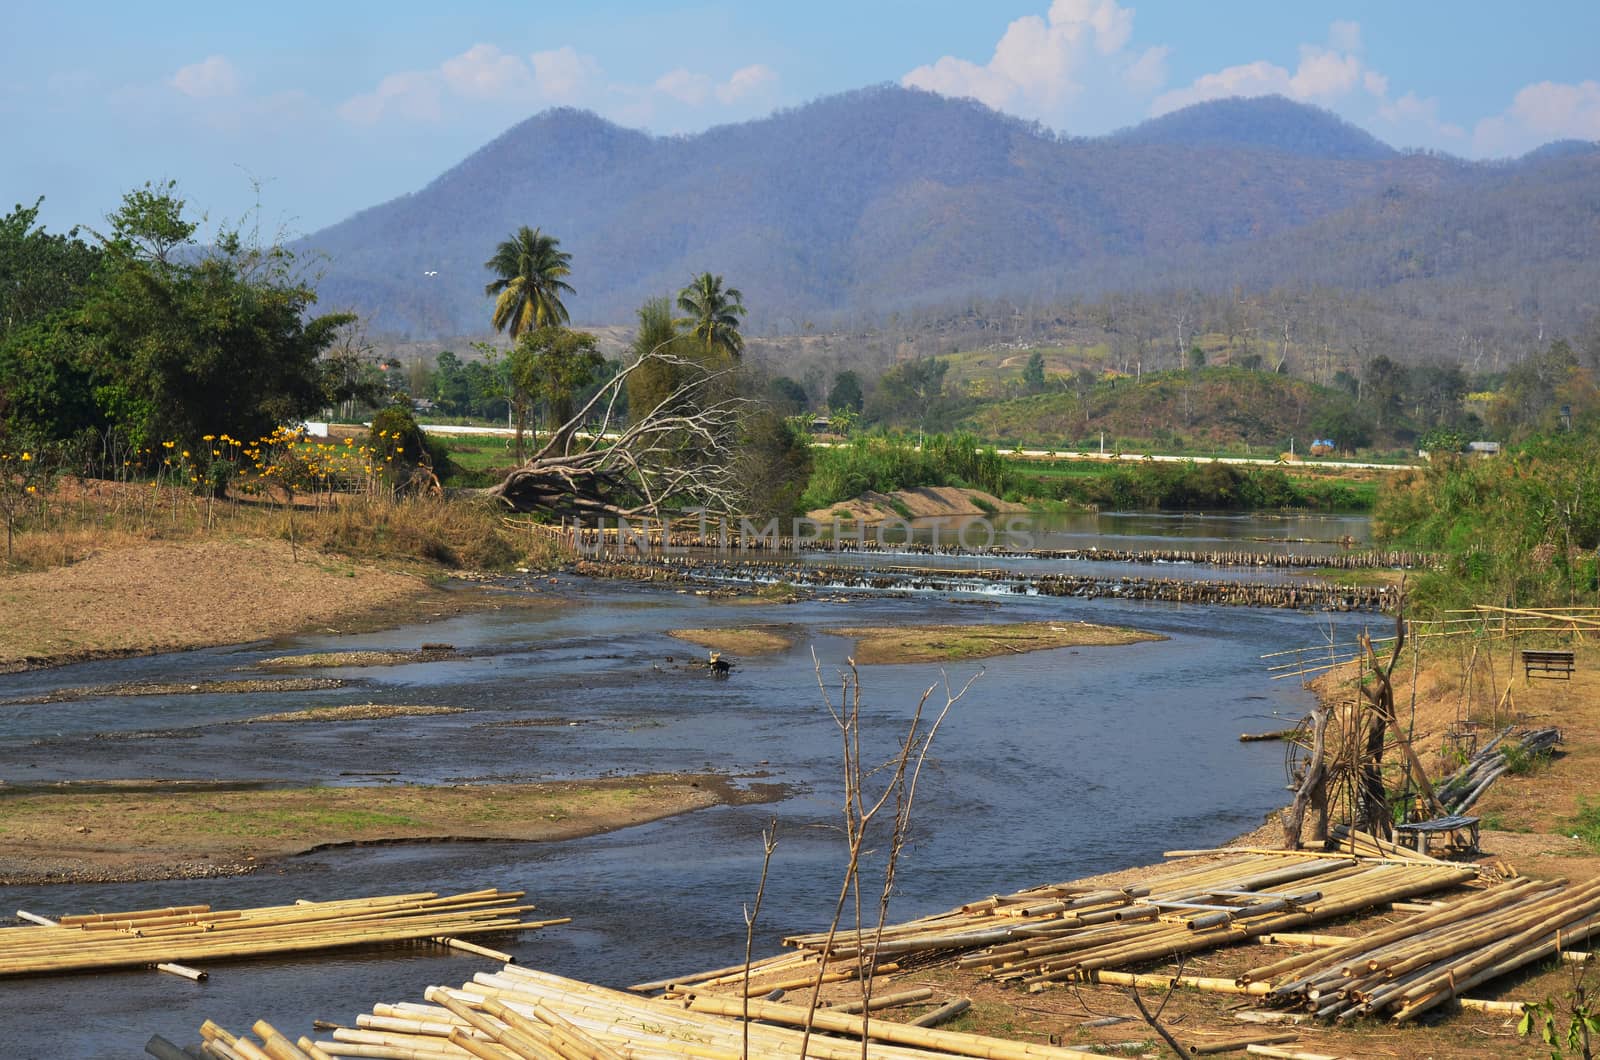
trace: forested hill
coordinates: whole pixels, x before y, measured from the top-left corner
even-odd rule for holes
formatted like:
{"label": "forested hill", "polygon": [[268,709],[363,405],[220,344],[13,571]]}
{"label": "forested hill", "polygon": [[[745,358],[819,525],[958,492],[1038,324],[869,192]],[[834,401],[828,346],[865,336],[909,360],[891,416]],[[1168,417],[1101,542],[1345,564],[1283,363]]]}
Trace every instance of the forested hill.
{"label": "forested hill", "polygon": [[982,296],[1094,297],[1117,289],[1300,282],[1362,290],[1415,281],[1473,284],[1488,304],[1519,299],[1527,287],[1600,286],[1600,257],[1593,254],[1600,162],[1597,145],[1561,144],[1514,163],[1471,164],[1441,156],[1401,154],[1326,112],[1277,98],[1204,103],[1101,139],[1067,139],[978,105],[891,85],[831,97],[757,121],[666,139],[623,129],[586,112],[553,109],[520,123],[416,193],[373,208],[302,240],[299,248],[328,255],[321,304],[365,313],[377,334],[425,337],[482,333],[488,314],[483,263],[515,227],[526,223],[556,234],[573,257],[572,318],[583,323],[628,322],[644,299],[679,289],[695,273],[709,268],[743,291],[757,332]]}

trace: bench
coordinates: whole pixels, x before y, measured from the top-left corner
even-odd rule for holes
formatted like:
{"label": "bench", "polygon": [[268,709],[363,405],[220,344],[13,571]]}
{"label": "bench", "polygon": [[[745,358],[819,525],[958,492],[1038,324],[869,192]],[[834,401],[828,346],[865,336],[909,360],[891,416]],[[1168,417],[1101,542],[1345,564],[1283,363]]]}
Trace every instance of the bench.
{"label": "bench", "polygon": [[1473,816],[1453,815],[1434,819],[1397,825],[1395,830],[1400,833],[1411,833],[1415,835],[1415,847],[1418,853],[1426,854],[1429,837],[1442,832],[1451,833],[1464,830],[1470,832],[1470,844],[1467,851],[1475,853],[1479,851],[1479,838],[1480,818]]}
{"label": "bench", "polygon": [[1575,667],[1575,656],[1572,650],[1533,650],[1525,649],[1520,652],[1525,669],[1525,677],[1530,680],[1535,672],[1553,675],[1560,675],[1560,679],[1570,679]]}

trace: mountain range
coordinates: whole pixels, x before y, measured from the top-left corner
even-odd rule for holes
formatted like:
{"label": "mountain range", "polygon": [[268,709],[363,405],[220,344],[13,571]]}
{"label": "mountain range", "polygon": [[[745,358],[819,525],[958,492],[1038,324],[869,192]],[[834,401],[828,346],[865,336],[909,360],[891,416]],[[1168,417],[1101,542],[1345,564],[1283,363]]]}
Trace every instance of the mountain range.
{"label": "mountain range", "polygon": [[802,322],[844,320],[979,297],[1089,299],[1120,290],[1261,288],[1294,283],[1428,300],[1441,288],[1471,288],[1472,304],[1503,305],[1535,294],[1559,313],[1594,313],[1600,266],[1600,144],[1563,141],[1509,162],[1475,163],[1437,154],[1400,152],[1326,111],[1276,97],[1205,102],[1097,139],[1069,138],[968,101],[881,85],[689,136],[659,137],[620,127],[585,111],[551,109],[521,122],[416,192],[368,209],[299,241],[296,249],[323,257],[322,307],[357,309],[375,334],[415,338],[482,334],[489,316],[485,263],[499,242],[524,223],[556,235],[572,257],[570,310],[575,323],[627,324],[645,299],[674,292],[709,269],[743,292],[751,330],[796,331]]}

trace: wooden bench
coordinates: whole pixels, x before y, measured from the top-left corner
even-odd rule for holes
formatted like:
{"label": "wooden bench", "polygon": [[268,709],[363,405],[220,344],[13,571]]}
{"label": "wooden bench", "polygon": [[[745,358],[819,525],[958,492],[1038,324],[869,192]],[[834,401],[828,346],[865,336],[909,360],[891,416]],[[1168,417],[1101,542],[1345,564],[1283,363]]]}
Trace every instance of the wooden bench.
{"label": "wooden bench", "polygon": [[1525,677],[1531,679],[1535,671],[1569,680],[1575,668],[1575,653],[1570,650],[1533,650],[1525,649],[1520,652],[1525,669]]}
{"label": "wooden bench", "polygon": [[1415,848],[1419,853],[1426,854],[1428,841],[1431,836],[1441,833],[1452,833],[1463,830],[1470,832],[1470,845],[1467,849],[1475,854],[1479,849],[1479,840],[1480,818],[1473,816],[1453,815],[1430,820],[1408,823],[1396,826],[1397,833],[1411,833],[1415,835]]}

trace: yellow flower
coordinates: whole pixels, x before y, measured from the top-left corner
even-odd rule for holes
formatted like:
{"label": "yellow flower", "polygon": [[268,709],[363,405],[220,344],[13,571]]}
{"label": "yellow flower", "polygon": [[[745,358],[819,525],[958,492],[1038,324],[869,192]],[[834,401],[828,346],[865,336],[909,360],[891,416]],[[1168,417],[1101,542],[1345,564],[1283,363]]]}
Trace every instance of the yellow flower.
{"label": "yellow flower", "polygon": [[216,439],[215,435],[208,434],[203,436],[203,441],[210,442]]}
{"label": "yellow flower", "polygon": [[175,448],[175,442],[169,440],[162,443],[165,448],[170,449]]}
{"label": "yellow flower", "polygon": [[28,451],[24,451],[21,455],[21,460],[25,462],[30,461],[33,459],[31,455]]}
{"label": "yellow flower", "polygon": [[36,492],[36,486],[30,485],[26,487],[26,493],[32,494]]}
{"label": "yellow flower", "polygon": [[190,453],[187,449],[182,452],[182,458],[190,458]]}

